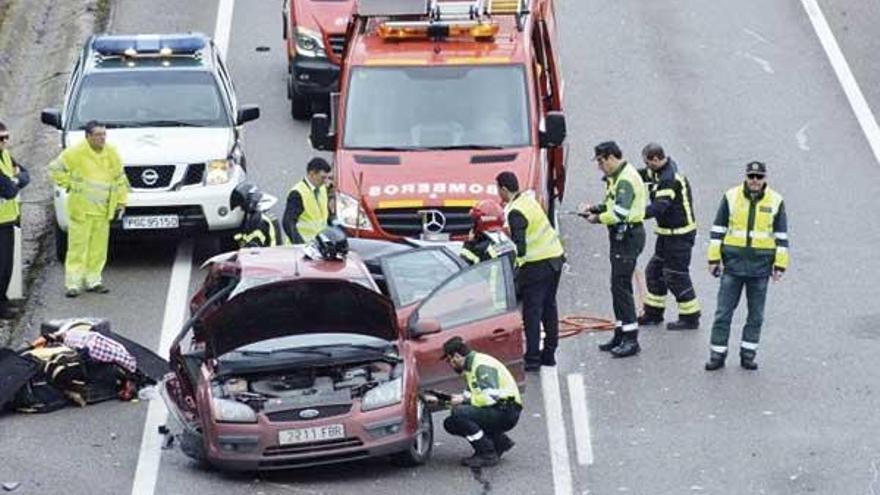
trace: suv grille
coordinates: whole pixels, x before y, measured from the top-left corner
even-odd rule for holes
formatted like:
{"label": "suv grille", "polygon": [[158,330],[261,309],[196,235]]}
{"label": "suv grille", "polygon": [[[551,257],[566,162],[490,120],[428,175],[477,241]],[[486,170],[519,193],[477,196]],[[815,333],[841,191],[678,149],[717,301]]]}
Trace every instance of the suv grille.
{"label": "suv grille", "polygon": [[175,165],[151,165],[147,166],[125,166],[124,169],[130,185],[132,188],[147,189],[165,188],[170,185],[175,169]]}
{"label": "suv grille", "polygon": [[345,47],[345,43],[346,39],[345,34],[334,34],[328,36],[328,39],[330,46],[331,51],[334,55],[339,56],[343,53]]}
{"label": "suv grille", "polygon": [[375,210],[376,217],[382,229],[390,234],[408,237],[417,237],[423,233],[422,217],[418,211],[431,210],[439,211],[445,219],[445,224],[441,232],[455,236],[467,234],[471,227],[471,220],[469,215],[470,207],[447,207],[435,208],[425,207],[423,208],[399,208],[379,209]]}
{"label": "suv grille", "polygon": [[203,180],[205,169],[205,163],[194,163],[188,165],[186,173],[184,180],[184,185],[189,185],[200,184]]}

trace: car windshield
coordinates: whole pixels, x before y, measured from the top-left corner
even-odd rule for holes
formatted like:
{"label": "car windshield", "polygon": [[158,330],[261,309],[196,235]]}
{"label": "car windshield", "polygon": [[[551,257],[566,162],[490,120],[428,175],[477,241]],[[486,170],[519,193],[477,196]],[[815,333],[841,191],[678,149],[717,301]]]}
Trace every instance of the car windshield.
{"label": "car windshield", "polygon": [[178,126],[227,127],[232,124],[213,75],[203,71],[158,71],[149,70],[100,73],[90,74],[84,78],[71,116],[70,129],[82,129],[88,121],[93,120],[104,123],[109,127],[174,127]]}
{"label": "car windshield", "polygon": [[351,149],[405,149],[494,148],[527,146],[530,142],[526,80],[521,66],[435,67],[357,67],[352,72],[347,98],[344,135],[344,147]]}

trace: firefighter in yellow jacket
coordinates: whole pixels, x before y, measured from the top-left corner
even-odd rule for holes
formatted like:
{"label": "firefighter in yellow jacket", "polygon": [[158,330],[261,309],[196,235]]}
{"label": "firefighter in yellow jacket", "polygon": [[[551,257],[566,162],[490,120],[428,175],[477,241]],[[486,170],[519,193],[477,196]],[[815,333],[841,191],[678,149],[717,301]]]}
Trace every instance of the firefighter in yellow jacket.
{"label": "firefighter in yellow jacket", "polygon": [[52,179],[57,186],[67,191],[68,241],[65,269],[66,297],[77,297],[83,289],[91,292],[106,293],[110,290],[102,282],[102,272],[106,262],[109,239],[110,222],[115,217],[121,217],[125,209],[129,187],[118,152],[113,146],[106,143],[106,127],[91,120],[85,127],[85,140],[63,151],[49,166]]}

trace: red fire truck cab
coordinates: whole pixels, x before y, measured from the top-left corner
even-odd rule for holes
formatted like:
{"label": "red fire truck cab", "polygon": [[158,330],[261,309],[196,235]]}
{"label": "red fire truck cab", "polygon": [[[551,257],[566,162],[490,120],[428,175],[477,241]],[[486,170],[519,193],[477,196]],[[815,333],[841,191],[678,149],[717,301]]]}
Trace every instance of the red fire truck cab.
{"label": "red fire truck cab", "polygon": [[564,194],[565,174],[563,142],[565,138],[561,72],[557,55],[555,18],[552,0],[360,0],[349,25],[340,78],[340,92],[331,96],[331,115],[317,114],[312,117],[311,140],[314,148],[335,151],[336,215],[350,233],[363,237],[392,239],[410,236],[429,240],[464,239],[470,227],[469,209],[478,200],[497,197],[496,176],[500,171],[513,171],[518,177],[521,189],[535,195],[554,219],[555,206]]}

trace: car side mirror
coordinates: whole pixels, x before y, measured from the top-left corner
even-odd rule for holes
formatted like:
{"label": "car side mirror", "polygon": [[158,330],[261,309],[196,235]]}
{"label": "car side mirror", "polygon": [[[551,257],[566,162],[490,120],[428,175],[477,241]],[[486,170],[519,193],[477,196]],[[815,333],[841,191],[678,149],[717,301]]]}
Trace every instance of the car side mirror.
{"label": "car side mirror", "polygon": [[241,125],[248,122],[258,119],[260,116],[260,108],[256,105],[243,105],[238,111],[236,121],[236,125]]}
{"label": "car side mirror", "polygon": [[310,141],[313,148],[324,151],[333,151],[335,148],[334,136],[331,132],[329,116],[327,114],[319,113],[313,115],[311,120]]}
{"label": "car side mirror", "polygon": [[417,338],[427,335],[439,333],[442,329],[440,322],[433,319],[420,319],[415,325],[410,327],[410,336]]}
{"label": "car side mirror", "polygon": [[566,124],[563,112],[557,111],[549,111],[545,119],[545,130],[541,132],[539,138],[541,148],[550,148],[562,146],[566,136]]}
{"label": "car side mirror", "polygon": [[50,108],[44,109],[41,113],[41,121],[42,123],[53,127],[57,129],[62,129],[62,124],[61,113],[59,109]]}

